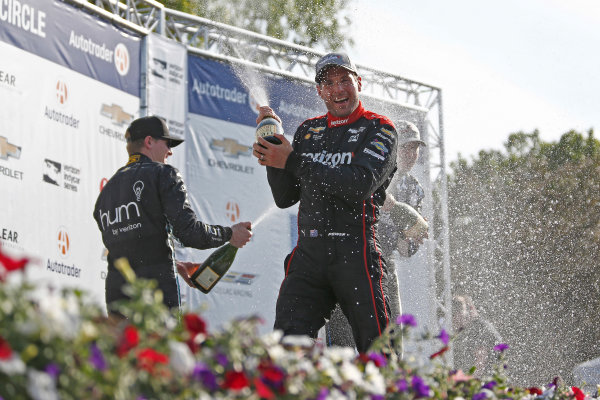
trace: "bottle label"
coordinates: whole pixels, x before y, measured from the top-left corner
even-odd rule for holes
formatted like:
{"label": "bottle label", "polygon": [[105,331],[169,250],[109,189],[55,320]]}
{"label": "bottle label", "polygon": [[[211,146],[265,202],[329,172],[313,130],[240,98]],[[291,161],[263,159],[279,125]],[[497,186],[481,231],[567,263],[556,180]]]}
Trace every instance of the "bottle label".
{"label": "bottle label", "polygon": [[203,288],[208,291],[215,283],[219,279],[219,275],[213,270],[208,266],[194,279],[196,283]]}
{"label": "bottle label", "polygon": [[256,131],[256,136],[259,137],[263,137],[272,136],[278,133],[279,133],[276,125],[274,124],[267,124],[260,126]]}

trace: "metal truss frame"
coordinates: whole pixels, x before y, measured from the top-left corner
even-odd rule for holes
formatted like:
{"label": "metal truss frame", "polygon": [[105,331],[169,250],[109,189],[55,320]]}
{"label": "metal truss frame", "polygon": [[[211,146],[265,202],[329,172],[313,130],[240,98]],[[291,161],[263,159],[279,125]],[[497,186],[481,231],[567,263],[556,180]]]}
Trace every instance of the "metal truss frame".
{"label": "metal truss frame", "polygon": [[[315,62],[324,54],[313,49],[170,9],[153,0],[62,0],[92,12],[143,35],[154,32],[185,45],[190,52],[225,61],[247,65],[263,72],[290,77],[313,84]],[[362,65],[357,65],[363,84],[362,92],[371,96],[425,109],[428,113],[425,122],[429,156],[431,186],[436,190],[439,197],[440,220],[434,222],[438,232],[435,238],[435,262],[439,269],[435,274],[441,278],[436,280],[437,288],[436,295],[438,315],[443,316],[445,328],[451,329],[451,289],[446,171],[442,101],[442,90],[436,87]]]}

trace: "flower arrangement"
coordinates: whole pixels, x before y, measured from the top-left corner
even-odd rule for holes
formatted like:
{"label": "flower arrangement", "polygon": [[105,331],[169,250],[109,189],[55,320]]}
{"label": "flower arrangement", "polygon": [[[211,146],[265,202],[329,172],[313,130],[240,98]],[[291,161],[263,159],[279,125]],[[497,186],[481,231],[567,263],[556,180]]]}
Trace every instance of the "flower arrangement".
{"label": "flower arrangement", "polygon": [[136,278],[126,262],[120,263],[120,269],[131,284],[128,289],[132,299],[120,309],[128,319],[120,323],[111,323],[100,308],[86,299],[85,293],[73,289],[55,290],[34,288],[18,273],[27,267],[28,259],[13,259],[0,253],[0,400],[23,399],[47,400],[60,399],[202,399],[418,399],[568,399],[581,400],[592,398],[578,388],[565,386],[557,380],[543,388],[523,388],[510,386],[503,372],[503,355],[509,346],[505,344],[496,345],[499,363],[494,375],[486,379],[477,379],[462,371],[453,370],[445,364],[445,354],[451,345],[451,338],[443,329],[434,339],[439,340],[439,349],[423,364],[423,357],[398,357],[397,352],[402,340],[417,323],[412,315],[401,315],[373,345],[368,354],[358,354],[347,348],[326,348],[306,337],[282,337],[280,331],[258,336],[259,318],[251,317],[233,321],[221,332],[208,333],[202,316],[190,312],[176,319],[164,306],[155,282]]}

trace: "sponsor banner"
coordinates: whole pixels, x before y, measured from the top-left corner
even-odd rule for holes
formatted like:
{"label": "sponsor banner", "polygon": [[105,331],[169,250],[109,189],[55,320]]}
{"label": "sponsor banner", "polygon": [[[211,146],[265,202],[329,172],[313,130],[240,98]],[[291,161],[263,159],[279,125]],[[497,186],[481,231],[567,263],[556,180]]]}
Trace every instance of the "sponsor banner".
{"label": "sponsor banner", "polygon": [[[186,155],[186,185],[190,201],[200,220],[207,223],[229,226],[242,221],[251,221],[253,225],[253,237],[250,243],[238,251],[234,264],[226,276],[206,295],[197,290],[189,288],[185,283],[181,284],[185,307],[202,311],[213,327],[218,327],[236,317],[252,315],[260,315],[266,321],[263,327],[265,332],[271,330],[274,319],[274,306],[280,284],[284,274],[283,260],[290,249],[288,238],[290,214],[296,214],[296,207],[284,210],[278,209],[273,202],[267,180],[265,168],[260,166],[251,154],[251,147],[254,141],[254,128],[196,114],[189,114],[188,124],[189,132],[184,143]],[[188,261],[201,262],[208,257],[212,250],[186,249],[177,249],[177,258]]]}
{"label": "sponsor banner", "polygon": [[0,159],[0,184],[5,194],[0,212],[0,240],[4,250],[29,256],[36,261],[30,270],[30,277],[33,281],[57,287],[74,286],[88,290],[98,302],[103,303],[106,261],[99,231],[92,217],[93,207],[102,186],[127,159],[123,134],[130,121],[139,115],[139,98],[58,64],[0,41],[0,69],[5,83],[0,85]]}
{"label": "sponsor banner", "polygon": [[[0,40],[81,73],[131,94],[139,97],[140,87],[140,38],[135,35],[60,1],[34,0],[1,0],[0,5]],[[5,82],[11,78],[5,75],[3,79]]]}
{"label": "sponsor banner", "polygon": [[241,67],[235,67],[219,62],[191,55],[188,59],[189,77],[188,90],[189,112],[212,117],[254,127],[258,113],[261,98],[266,98],[268,104],[282,118],[284,131],[288,135],[292,135],[300,123],[309,118],[325,114],[326,109],[317,94],[315,86],[279,77],[262,75],[255,71]]}
{"label": "sponsor banner", "polygon": [[148,49],[147,62],[148,74],[148,115],[160,115],[166,120],[171,134],[177,137],[184,138],[185,134],[187,79],[186,69],[187,53],[185,46],[156,34],[152,33],[147,37]]}

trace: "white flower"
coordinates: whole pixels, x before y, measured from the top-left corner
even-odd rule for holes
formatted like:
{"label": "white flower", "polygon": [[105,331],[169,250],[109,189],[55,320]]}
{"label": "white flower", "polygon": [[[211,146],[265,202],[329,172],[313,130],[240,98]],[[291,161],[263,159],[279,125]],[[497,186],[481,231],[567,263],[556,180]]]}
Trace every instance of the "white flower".
{"label": "white flower", "polygon": [[21,358],[17,356],[13,353],[11,359],[3,361],[0,360],[0,371],[7,375],[11,375],[22,374],[25,372],[26,368],[25,363],[21,359]]}
{"label": "white flower", "polygon": [[355,352],[353,348],[347,347],[329,347],[323,350],[323,355],[329,358],[333,363],[338,362],[352,360],[355,356]]}
{"label": "white flower", "polygon": [[40,317],[42,321],[42,325],[50,338],[55,337],[61,337],[70,339],[74,339],[78,332],[80,323],[79,308],[75,296],[70,294],[63,297],[54,290],[47,290],[43,299],[39,301],[40,311]]}
{"label": "white flower", "polygon": [[363,384],[363,376],[360,370],[353,364],[344,360],[340,368],[340,371],[344,381],[350,381],[359,386]]}
{"label": "white flower", "polygon": [[27,391],[34,400],[58,400],[59,398],[53,378],[49,374],[31,369],[30,368],[27,372],[28,380]]}
{"label": "white flower", "polygon": [[298,347],[303,347],[308,348],[313,346],[314,342],[314,340],[307,336],[301,335],[288,335],[290,336],[285,336],[282,340],[283,345]]}
{"label": "white flower", "polygon": [[320,361],[319,369],[327,376],[328,376],[333,380],[334,384],[338,385],[342,383],[342,380],[338,373],[337,369],[336,369],[334,364],[332,363],[330,359],[324,357]]}
{"label": "white flower", "polygon": [[190,374],[194,370],[195,361],[194,357],[189,348],[185,343],[174,341],[169,341],[170,355],[170,365],[178,374],[186,376]]}
{"label": "white flower", "polygon": [[368,362],[365,369],[366,381],[364,387],[370,392],[375,394],[379,394],[383,395],[386,391],[386,387],[384,378],[381,374],[379,368],[375,366],[374,362]]}

